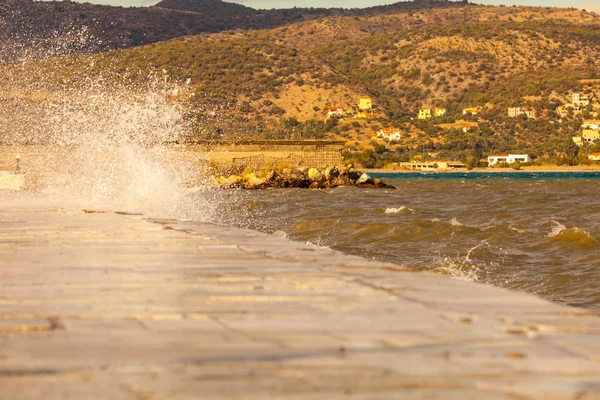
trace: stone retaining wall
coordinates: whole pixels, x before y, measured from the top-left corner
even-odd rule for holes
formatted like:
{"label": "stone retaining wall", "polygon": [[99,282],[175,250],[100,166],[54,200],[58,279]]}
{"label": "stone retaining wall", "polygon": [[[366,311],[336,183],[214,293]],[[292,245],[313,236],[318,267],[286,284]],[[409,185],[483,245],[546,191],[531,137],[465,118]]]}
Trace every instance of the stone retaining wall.
{"label": "stone retaining wall", "polygon": [[325,168],[329,166],[338,166],[343,164],[342,150],[345,142],[341,141],[245,141],[243,142],[199,142],[189,147],[199,154],[202,159],[220,168],[232,167],[236,169],[250,168],[255,169],[261,169],[267,166],[283,164],[290,166],[303,166],[311,168]]}

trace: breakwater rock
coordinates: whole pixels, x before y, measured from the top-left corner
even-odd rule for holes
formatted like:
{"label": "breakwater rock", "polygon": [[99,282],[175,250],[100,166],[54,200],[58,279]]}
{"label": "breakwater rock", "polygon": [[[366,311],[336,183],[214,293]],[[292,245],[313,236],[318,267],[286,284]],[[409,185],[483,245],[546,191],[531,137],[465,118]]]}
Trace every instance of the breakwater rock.
{"label": "breakwater rock", "polygon": [[218,176],[213,179],[214,186],[224,188],[262,189],[265,188],[294,188],[325,189],[343,186],[352,186],[364,188],[379,188],[396,189],[396,187],[385,183],[379,179],[371,177],[367,174],[354,169],[351,165],[343,167],[333,167],[320,170],[316,168],[307,168],[299,167],[291,168],[273,169],[267,170],[261,173],[252,172],[239,175],[222,176]]}

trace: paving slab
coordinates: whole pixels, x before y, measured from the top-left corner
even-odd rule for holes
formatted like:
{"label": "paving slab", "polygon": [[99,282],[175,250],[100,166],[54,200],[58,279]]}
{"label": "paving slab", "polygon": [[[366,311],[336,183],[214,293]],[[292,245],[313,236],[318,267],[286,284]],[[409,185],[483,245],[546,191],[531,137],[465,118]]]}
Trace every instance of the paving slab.
{"label": "paving slab", "polygon": [[550,303],[534,296],[395,266],[257,232],[205,223],[155,219],[112,212],[15,207],[0,210],[0,399],[342,399],[600,399],[600,318],[589,312]]}

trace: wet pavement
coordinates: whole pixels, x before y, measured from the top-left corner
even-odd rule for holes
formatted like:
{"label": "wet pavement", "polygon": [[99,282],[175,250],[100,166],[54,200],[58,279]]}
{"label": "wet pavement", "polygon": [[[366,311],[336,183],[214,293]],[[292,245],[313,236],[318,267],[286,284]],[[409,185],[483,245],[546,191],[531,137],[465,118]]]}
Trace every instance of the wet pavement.
{"label": "wet pavement", "polygon": [[588,312],[549,303],[533,296],[398,267],[252,231],[200,223],[148,219],[143,216],[103,212],[15,208],[0,210],[0,399],[338,399],[600,399],[600,318]]}

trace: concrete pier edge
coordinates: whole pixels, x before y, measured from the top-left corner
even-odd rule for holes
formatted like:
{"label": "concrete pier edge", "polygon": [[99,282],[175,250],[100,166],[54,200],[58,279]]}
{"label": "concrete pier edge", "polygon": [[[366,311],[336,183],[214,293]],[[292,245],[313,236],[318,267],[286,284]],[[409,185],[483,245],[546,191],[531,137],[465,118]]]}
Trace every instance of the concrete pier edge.
{"label": "concrete pier edge", "polygon": [[249,230],[214,225],[103,212],[18,208],[0,209],[0,399],[72,398],[101,399],[332,399],[336,398],[391,399],[596,399],[600,398],[600,318],[591,312],[550,303],[535,296],[374,261]]}

